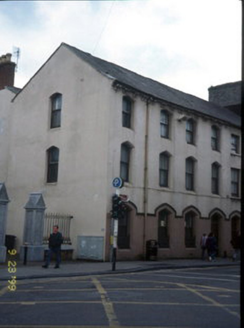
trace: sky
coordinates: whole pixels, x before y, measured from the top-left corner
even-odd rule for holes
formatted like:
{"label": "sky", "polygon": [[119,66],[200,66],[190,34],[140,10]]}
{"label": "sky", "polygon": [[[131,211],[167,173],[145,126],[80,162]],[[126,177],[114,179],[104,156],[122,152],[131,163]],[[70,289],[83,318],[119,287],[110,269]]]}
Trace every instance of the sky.
{"label": "sky", "polygon": [[179,90],[199,97],[208,100],[208,87],[241,80],[241,0],[121,0],[99,1],[0,1],[0,56],[9,52],[13,54],[12,60],[17,62],[16,49],[21,49],[15,79],[15,86],[22,88],[59,46],[63,42],[67,43],[93,55],[131,70],[141,75],[145,76]]}

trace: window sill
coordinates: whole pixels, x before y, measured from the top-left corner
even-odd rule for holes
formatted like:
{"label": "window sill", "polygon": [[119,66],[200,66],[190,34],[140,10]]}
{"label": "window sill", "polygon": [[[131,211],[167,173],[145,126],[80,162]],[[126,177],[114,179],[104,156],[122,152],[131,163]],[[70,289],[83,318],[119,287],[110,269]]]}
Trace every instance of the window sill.
{"label": "window sill", "polygon": [[230,196],[230,199],[236,201],[240,201],[241,199],[241,197],[237,196]]}
{"label": "window sill", "polygon": [[131,127],[123,126],[121,127],[128,130],[134,131],[135,130]]}
{"label": "window sill", "polygon": [[132,187],[133,186],[132,183],[128,182],[124,182],[124,187]]}
{"label": "window sill", "polygon": [[185,192],[189,194],[196,195],[196,191],[194,190],[185,190]]}
{"label": "window sill", "polygon": [[211,195],[212,197],[221,198],[221,195],[220,194],[212,193]]}
{"label": "window sill", "polygon": [[160,190],[170,191],[168,190],[170,190],[170,187],[168,186],[159,186]]}
{"label": "window sill", "polygon": [[61,129],[61,126],[57,127],[50,127],[49,130],[52,131],[57,131]]}
{"label": "window sill", "polygon": [[241,154],[237,153],[232,151],[230,155],[234,157],[238,157],[241,158]]}
{"label": "window sill", "polygon": [[48,185],[52,185],[56,186],[58,183],[59,182],[47,182],[44,184]]}

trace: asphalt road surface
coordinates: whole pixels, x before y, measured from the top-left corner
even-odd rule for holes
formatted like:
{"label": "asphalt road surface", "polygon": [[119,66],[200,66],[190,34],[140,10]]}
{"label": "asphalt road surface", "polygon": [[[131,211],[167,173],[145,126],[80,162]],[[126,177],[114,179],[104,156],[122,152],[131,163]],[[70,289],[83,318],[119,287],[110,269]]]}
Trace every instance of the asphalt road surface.
{"label": "asphalt road surface", "polygon": [[58,327],[62,328],[72,327],[79,328],[128,327],[199,328],[240,328],[240,274],[238,266],[223,267],[191,269],[165,270],[126,274],[118,274],[95,276],[30,280],[17,282],[16,291],[9,291],[7,282],[0,282],[0,328],[5,327],[27,328],[31,327],[46,328]]}

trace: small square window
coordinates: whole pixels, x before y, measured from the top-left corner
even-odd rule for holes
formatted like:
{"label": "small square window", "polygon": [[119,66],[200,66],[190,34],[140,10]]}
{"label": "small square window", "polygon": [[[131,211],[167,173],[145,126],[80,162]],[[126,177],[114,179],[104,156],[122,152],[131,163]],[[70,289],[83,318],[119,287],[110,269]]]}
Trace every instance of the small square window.
{"label": "small square window", "polygon": [[236,135],[232,134],[231,137],[231,151],[237,153],[235,154],[239,154],[239,147],[240,137]]}

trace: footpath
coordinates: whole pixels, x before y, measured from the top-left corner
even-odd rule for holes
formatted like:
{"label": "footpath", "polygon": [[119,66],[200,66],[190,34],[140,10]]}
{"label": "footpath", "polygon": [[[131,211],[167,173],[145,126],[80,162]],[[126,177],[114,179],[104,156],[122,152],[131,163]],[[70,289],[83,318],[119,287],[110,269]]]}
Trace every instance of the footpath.
{"label": "footpath", "polygon": [[[0,263],[0,281],[10,280],[12,276],[16,276],[16,280],[31,279],[44,278],[67,277],[113,274],[140,272],[146,271],[174,269],[193,268],[219,267],[222,266],[240,266],[240,261],[233,261],[229,258],[217,258],[215,262],[209,262],[208,260],[194,259],[169,259],[153,261],[120,261],[116,262],[116,267],[115,271],[112,271],[112,262],[91,262],[78,260],[74,261],[66,261],[62,262],[60,268],[56,269],[54,267],[55,263],[53,261],[47,269],[42,268],[43,262],[30,262],[25,265],[20,261],[10,264],[8,260],[4,263]],[[11,269],[15,263],[16,271]],[[15,273],[10,273],[11,271],[15,271]]]}

